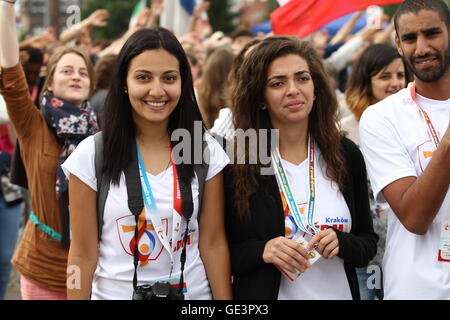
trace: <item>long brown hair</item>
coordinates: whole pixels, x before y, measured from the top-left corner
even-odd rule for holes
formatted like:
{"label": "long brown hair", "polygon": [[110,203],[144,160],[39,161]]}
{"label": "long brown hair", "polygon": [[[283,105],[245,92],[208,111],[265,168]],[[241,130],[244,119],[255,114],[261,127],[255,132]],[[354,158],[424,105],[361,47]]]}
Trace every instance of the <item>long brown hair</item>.
{"label": "long brown hair", "polygon": [[234,56],[231,50],[227,48],[221,48],[214,51],[208,58],[202,69],[201,83],[198,89],[198,102],[204,121],[208,128],[212,128],[214,121],[218,116],[220,109],[224,107],[229,107],[228,76],[230,72]]}
{"label": "long brown hair", "polygon": [[[340,147],[340,133],[338,128],[337,109],[337,102],[328,83],[328,78],[320,58],[310,44],[293,37],[284,37],[279,36],[266,38],[253,49],[245,58],[237,73],[236,86],[232,96],[234,123],[236,129],[274,129],[267,110],[262,110],[261,106],[265,105],[265,97],[264,93],[267,79],[267,72],[271,63],[277,58],[292,54],[298,55],[306,61],[309,67],[314,85],[316,98],[311,112],[309,116],[309,132],[314,138],[320,150],[327,167],[326,172],[327,176],[338,184],[339,188],[343,190],[345,175],[345,166]],[[259,158],[257,164],[238,164],[240,159],[235,159],[235,164],[231,166],[234,179],[234,198],[237,212],[240,217],[246,217],[249,213],[249,205],[250,197],[255,193],[259,183],[265,178],[260,175],[260,169],[264,167]],[[247,162],[250,156],[250,149],[245,146],[244,152]],[[235,139],[235,149],[244,148],[236,143],[240,141]],[[267,150],[271,150],[270,139],[267,139]],[[258,136],[258,147],[260,142]]]}

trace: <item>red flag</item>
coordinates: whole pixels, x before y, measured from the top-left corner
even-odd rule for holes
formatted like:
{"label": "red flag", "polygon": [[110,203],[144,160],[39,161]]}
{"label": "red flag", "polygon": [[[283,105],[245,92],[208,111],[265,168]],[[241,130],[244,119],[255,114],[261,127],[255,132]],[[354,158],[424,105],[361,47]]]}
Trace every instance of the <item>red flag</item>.
{"label": "red flag", "polygon": [[340,17],[359,10],[363,10],[372,5],[377,5],[381,6],[390,4],[403,2],[405,0],[293,0],[273,11],[270,16],[273,30],[275,35],[296,35],[301,38],[305,37],[330,22]]}

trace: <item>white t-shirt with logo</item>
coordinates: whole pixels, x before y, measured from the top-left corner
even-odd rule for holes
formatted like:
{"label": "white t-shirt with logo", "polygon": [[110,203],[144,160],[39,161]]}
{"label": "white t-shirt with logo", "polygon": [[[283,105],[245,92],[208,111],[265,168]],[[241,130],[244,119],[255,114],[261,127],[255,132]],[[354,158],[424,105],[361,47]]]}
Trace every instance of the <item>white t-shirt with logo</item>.
{"label": "white t-shirt with logo", "polygon": [[[338,257],[328,260],[322,257],[306,271],[293,281],[289,280],[286,276],[282,275],[278,297],[279,300],[351,300],[352,296],[344,267],[344,260]],[[350,232],[352,225],[350,212],[343,196],[337,184],[325,175],[324,165],[319,166],[320,153],[316,147],[316,197],[314,219],[314,225],[322,231],[332,227],[344,232]],[[283,165],[300,212],[307,210],[308,190],[309,186],[308,177],[308,159],[298,165],[282,160]],[[290,239],[303,232],[297,227],[285,201],[282,196],[285,215],[285,236]],[[321,164],[325,162],[321,160]]]}
{"label": "white t-shirt with logo", "polygon": [[[133,291],[132,281],[134,272],[133,255],[134,247],[131,242],[134,237],[135,229],[135,218],[129,210],[127,203],[127,195],[125,177],[122,172],[119,186],[111,184],[105,207],[102,234],[99,249],[99,258],[93,281],[92,294],[92,299],[118,299],[131,300]],[[192,183],[192,192],[194,207],[193,214],[189,226],[184,276],[188,299],[211,299],[212,297],[204,266],[199,254],[198,246],[199,234],[197,217],[198,211],[198,182],[196,177]],[[171,241],[176,241],[177,245],[174,249],[174,265],[170,282],[178,285],[180,273],[180,257],[183,246],[183,237],[186,225],[183,218],[176,239],[172,239],[173,180],[172,165],[165,170],[155,176],[147,172],[149,181],[164,230]],[[168,280],[170,271],[170,255],[164,247],[155,232],[150,218],[147,212],[146,224],[139,242],[139,252],[147,258],[139,264],[137,273],[138,285],[149,284],[162,280]],[[97,190],[97,184],[95,172],[95,147],[93,135],[80,143],[77,148],[63,164],[63,168],[67,176],[73,174],[95,191]],[[210,152],[210,161],[206,180],[211,179],[223,169],[229,162],[229,158],[218,143],[209,134],[205,134]]]}
{"label": "white t-shirt with logo", "polygon": [[[420,176],[429,163],[436,148],[434,143],[427,130],[427,125],[418,108],[411,97],[411,82],[408,87],[370,107],[364,113],[360,122],[360,133],[362,149],[367,166],[375,197],[379,201],[385,200],[381,191],[389,184],[399,179],[410,176],[415,177]],[[450,197],[448,192],[441,207],[425,235],[419,235],[409,232],[392,212],[388,215],[388,225],[386,243],[386,248],[383,260],[383,274],[385,299],[450,299],[450,262],[444,262],[438,261],[438,252],[440,237],[440,229],[444,221],[450,220]],[[443,136],[448,126],[450,114],[450,99],[446,101],[436,101],[417,95],[417,101],[421,108],[426,111],[439,137]]]}

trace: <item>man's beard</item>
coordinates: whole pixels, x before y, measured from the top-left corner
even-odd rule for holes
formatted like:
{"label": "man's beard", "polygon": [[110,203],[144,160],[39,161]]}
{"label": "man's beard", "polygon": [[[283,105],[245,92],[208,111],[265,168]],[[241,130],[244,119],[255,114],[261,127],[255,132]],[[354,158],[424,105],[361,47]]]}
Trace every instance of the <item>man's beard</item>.
{"label": "man's beard", "polygon": [[[404,56],[401,57],[404,62],[417,78],[423,82],[428,83],[436,82],[442,78],[447,72],[449,68],[450,64],[450,47],[448,47],[445,56],[443,60],[442,57],[439,53],[431,54],[427,54],[423,56],[419,57],[414,57],[410,60],[406,60]],[[439,63],[438,67],[431,68],[430,70],[418,70],[413,66],[415,65],[414,61],[417,59],[425,59],[431,57],[436,58]]]}

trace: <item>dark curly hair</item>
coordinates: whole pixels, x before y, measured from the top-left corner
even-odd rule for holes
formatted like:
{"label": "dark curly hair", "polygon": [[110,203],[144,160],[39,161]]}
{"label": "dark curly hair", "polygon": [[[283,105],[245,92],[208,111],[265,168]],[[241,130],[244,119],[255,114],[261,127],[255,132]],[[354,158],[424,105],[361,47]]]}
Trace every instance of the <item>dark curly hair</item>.
{"label": "dark curly hair", "polygon": [[[343,190],[345,175],[345,166],[343,156],[340,147],[340,132],[338,128],[337,109],[337,101],[328,83],[328,78],[321,59],[309,42],[302,41],[294,37],[275,36],[267,38],[258,44],[245,58],[237,73],[236,86],[232,98],[234,121],[235,128],[244,130],[253,129],[274,129],[267,110],[262,110],[261,106],[265,105],[265,90],[268,70],[272,62],[278,58],[293,54],[302,57],[308,63],[314,85],[314,93],[316,97],[309,119],[308,130],[315,140],[320,150],[327,167],[326,172],[327,176],[338,184],[339,188]],[[250,197],[256,191],[258,184],[266,178],[260,174],[260,169],[266,166],[259,161],[255,164],[241,164],[243,159],[236,159],[231,168],[233,175],[235,205],[239,216],[244,217],[248,215]],[[235,138],[235,157],[240,153],[236,151],[244,146],[238,144],[239,140]],[[247,161],[250,156],[250,147],[245,146],[243,151]],[[271,150],[270,139],[267,139],[266,150]],[[258,137],[258,147],[260,142]]]}

